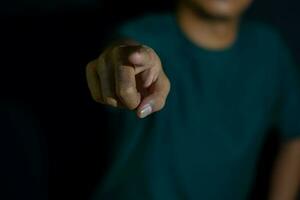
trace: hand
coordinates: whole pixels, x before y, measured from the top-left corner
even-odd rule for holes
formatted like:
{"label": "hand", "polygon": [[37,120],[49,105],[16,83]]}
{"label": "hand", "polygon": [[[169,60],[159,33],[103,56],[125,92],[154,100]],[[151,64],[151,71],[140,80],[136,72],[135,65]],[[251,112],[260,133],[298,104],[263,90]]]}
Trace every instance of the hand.
{"label": "hand", "polygon": [[143,118],[151,114],[160,110],[164,107],[170,88],[170,83],[162,68],[160,59],[153,49],[143,45],[116,45],[104,51],[99,58],[89,63],[86,68],[86,72],[88,84],[93,99],[97,102],[115,107],[124,107],[131,110],[136,110],[138,117]]}

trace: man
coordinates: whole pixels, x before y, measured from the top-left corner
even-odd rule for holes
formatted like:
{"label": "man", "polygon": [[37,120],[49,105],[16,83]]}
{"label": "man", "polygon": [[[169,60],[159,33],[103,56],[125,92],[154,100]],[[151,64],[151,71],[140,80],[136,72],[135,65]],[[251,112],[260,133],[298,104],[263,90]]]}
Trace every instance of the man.
{"label": "man", "polygon": [[300,86],[298,74],[286,47],[274,29],[261,24],[244,20],[240,17],[252,0],[183,0],[178,2],[176,17],[170,14],[150,16],[125,24],[118,31],[119,36],[124,39],[119,40],[106,49],[98,59],[89,63],[87,67],[87,80],[92,95],[95,101],[114,107],[125,108],[136,112],[137,116],[125,109],[109,109],[112,128],[115,132],[110,135],[113,146],[111,157],[112,161],[110,169],[94,199],[126,199],[161,200],[201,199],[208,200],[238,200],[247,199],[255,171],[255,165],[267,131],[271,126],[276,125],[281,131],[283,144],[277,160],[271,183],[270,200],[296,200],[300,181]]}

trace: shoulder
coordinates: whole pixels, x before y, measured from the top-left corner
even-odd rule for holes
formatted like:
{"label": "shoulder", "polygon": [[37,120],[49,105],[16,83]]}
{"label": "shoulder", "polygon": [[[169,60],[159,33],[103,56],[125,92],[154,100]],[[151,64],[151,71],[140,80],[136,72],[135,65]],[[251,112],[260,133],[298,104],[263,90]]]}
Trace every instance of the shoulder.
{"label": "shoulder", "polygon": [[269,24],[263,22],[257,21],[245,21],[242,26],[243,26],[243,31],[246,33],[244,33],[250,41],[264,48],[264,49],[267,48],[275,50],[276,49],[280,49],[284,44],[282,36],[279,30],[275,27]]}

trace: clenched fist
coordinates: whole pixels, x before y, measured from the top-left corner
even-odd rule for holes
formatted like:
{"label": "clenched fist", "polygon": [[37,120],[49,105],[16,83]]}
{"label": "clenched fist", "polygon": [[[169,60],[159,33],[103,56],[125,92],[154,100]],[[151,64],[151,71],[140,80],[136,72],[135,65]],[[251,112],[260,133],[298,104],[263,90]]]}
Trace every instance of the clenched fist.
{"label": "clenched fist", "polygon": [[86,68],[86,72],[88,84],[93,99],[97,102],[115,107],[121,107],[136,111],[139,118],[143,118],[154,112],[161,110],[164,106],[170,89],[170,83],[162,68],[160,59],[153,49],[143,45],[139,45],[134,43],[121,44],[123,45],[114,45],[108,48],[101,54],[99,58],[89,63]]}

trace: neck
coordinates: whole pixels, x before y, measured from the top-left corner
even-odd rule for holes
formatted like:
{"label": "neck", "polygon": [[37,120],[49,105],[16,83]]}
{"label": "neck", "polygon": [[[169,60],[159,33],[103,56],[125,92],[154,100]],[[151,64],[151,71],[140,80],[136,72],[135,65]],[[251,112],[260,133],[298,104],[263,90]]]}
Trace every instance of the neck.
{"label": "neck", "polygon": [[206,17],[202,15],[197,14],[193,9],[183,3],[180,3],[177,12],[177,17],[179,25],[182,30],[190,40],[198,46],[208,49],[215,50],[220,50],[225,49],[229,47],[234,43],[237,36],[237,32],[239,21],[238,19],[214,19]]}

